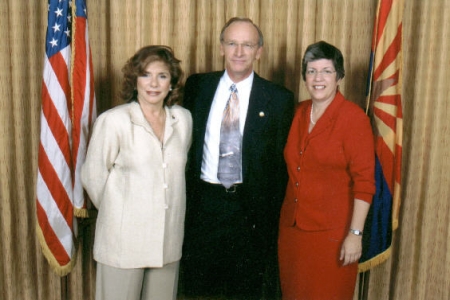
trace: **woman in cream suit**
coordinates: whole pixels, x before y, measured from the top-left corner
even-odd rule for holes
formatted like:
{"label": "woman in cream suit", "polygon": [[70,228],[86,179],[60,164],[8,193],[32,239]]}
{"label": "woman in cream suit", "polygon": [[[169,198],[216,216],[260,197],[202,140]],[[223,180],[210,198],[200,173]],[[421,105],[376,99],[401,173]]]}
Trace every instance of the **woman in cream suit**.
{"label": "woman in cream suit", "polygon": [[94,247],[94,258],[97,262],[96,299],[176,299],[179,263],[181,256],[184,228],[185,206],[185,168],[188,150],[191,142],[192,126],[191,114],[185,109],[177,105],[179,99],[183,73],[180,67],[180,61],[174,57],[172,50],[165,46],[148,46],[139,50],[123,67],[124,79],[122,90],[122,97],[127,103],[108,110],[99,116],[95,124],[82,174],[83,184],[93,203],[99,211],[97,220]]}

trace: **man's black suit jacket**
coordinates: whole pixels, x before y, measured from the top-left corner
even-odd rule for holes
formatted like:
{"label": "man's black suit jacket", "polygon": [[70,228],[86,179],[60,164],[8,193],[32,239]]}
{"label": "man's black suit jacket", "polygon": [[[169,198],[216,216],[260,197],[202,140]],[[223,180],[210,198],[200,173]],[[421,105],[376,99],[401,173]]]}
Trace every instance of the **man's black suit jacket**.
{"label": "man's black suit jacket", "polygon": [[[283,153],[294,112],[294,100],[293,93],[285,88],[263,79],[255,73],[250,96],[246,121],[243,133],[242,160],[242,167],[243,179],[241,200],[251,226],[261,237],[259,247],[276,250],[276,237],[278,230],[279,212],[285,193],[288,178]],[[187,171],[187,210],[186,229],[189,230],[190,218],[196,218],[196,193],[200,179],[204,139],[209,114],[216,90],[224,71],[191,75],[186,82],[184,94],[184,106],[191,111],[193,119],[193,143],[189,155]]]}

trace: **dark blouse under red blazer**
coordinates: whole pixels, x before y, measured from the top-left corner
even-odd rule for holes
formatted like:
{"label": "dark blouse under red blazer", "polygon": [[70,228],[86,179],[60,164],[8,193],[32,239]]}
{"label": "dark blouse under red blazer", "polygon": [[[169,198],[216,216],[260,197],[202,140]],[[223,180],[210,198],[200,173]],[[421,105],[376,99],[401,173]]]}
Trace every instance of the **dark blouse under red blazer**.
{"label": "dark blouse under red blazer", "polygon": [[349,226],[352,218],[354,201],[355,198],[371,203],[373,194],[375,193],[374,174],[375,159],[373,135],[369,119],[360,107],[344,98],[342,94],[338,92],[335,97],[309,134],[308,130],[312,101],[308,100],[300,103],[293,121],[284,153],[288,168],[289,178],[286,194],[282,208],[280,226],[297,226],[303,230],[314,231],[343,228]]}

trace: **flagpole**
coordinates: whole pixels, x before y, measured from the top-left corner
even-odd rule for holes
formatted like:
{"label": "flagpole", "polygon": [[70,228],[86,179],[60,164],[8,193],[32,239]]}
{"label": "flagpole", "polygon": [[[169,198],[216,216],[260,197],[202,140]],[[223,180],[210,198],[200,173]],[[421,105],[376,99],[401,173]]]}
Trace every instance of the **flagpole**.
{"label": "flagpole", "polygon": [[369,270],[359,274],[359,283],[358,296],[358,300],[367,300],[368,298],[369,283],[370,275],[370,270]]}
{"label": "flagpole", "polygon": [[60,278],[60,282],[61,288],[60,286],[61,296],[61,300],[68,300],[68,287],[67,289],[68,283],[68,275],[67,275]]}

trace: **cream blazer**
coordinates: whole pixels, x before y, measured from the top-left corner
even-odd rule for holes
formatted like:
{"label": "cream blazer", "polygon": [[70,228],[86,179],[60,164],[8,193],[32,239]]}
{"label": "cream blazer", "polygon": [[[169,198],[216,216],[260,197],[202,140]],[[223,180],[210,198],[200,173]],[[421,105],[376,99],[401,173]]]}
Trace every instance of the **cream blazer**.
{"label": "cream blazer", "polygon": [[137,101],[112,108],[99,116],[96,121],[81,174],[82,183],[91,200],[98,210],[94,247],[94,259],[101,263],[119,268],[131,268],[160,267],[166,264],[180,260],[184,233],[185,203],[185,167],[192,134],[192,120],[190,112],[179,106],[166,107],[166,122],[163,147],[153,132]]}

